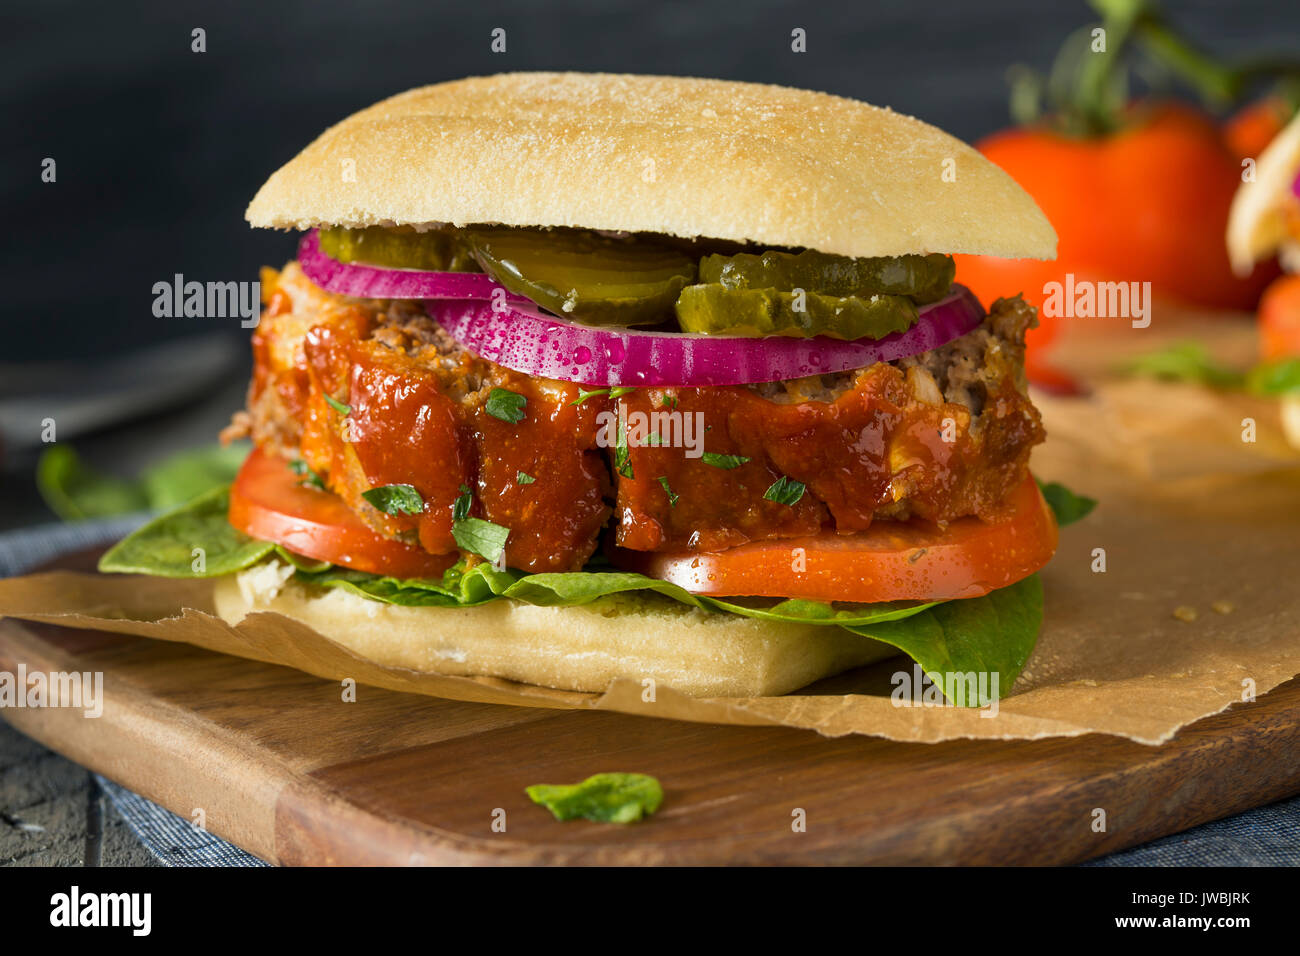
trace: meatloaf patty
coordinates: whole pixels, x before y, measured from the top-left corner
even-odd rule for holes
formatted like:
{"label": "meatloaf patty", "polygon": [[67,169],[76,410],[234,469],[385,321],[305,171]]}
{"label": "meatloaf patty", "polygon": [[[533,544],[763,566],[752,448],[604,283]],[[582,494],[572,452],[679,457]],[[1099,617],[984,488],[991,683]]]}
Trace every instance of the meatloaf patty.
{"label": "meatloaf patty", "polygon": [[[1039,416],[1025,393],[1024,331],[1036,321],[1034,311],[1019,298],[998,300],[978,329],[927,353],[850,372],[748,386],[639,388],[614,398],[604,394],[580,400],[582,386],[532,377],[484,361],[457,344],[413,302],[347,299],[317,289],[294,264],[262,275],[266,307],[254,339],[255,369],[246,413],[238,414],[227,435],[245,434],[288,459],[302,459],[374,529],[442,554],[457,550],[451,533],[454,504],[469,490],[472,514],[509,528],[507,563],[531,572],[577,570],[589,559],[607,525],[617,545],[636,550],[717,550],[761,539],[806,535],[827,528],[845,534],[865,530],[873,520],[923,519],[941,524],[963,516],[1000,518],[1009,493],[1025,479],[1030,449],[1045,438]],[[374,508],[361,493],[385,484],[413,484],[427,504],[420,515],[391,515]],[[522,418],[488,400],[498,389],[512,392]],[[788,493],[773,501],[766,493],[784,476]]]}

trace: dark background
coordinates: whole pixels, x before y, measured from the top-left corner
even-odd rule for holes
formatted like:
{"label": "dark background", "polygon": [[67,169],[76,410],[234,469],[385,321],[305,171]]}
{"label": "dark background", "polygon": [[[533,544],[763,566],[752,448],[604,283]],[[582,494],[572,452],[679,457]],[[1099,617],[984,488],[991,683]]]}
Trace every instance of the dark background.
{"label": "dark background", "polygon": [[[265,178],[329,125],[365,105],[410,87],[468,75],[531,68],[684,74],[779,83],[822,90],[892,106],[972,141],[1008,123],[1006,68],[1015,61],[1046,69],[1065,34],[1094,18],[1083,0],[914,0],[910,2],[597,2],[590,0],[455,3],[327,0],[206,4],[46,2],[7,9],[0,45],[5,227],[0,370],[52,359],[75,359],[46,375],[54,387],[77,388],[77,371],[162,338],[223,331],[247,341],[236,319],[155,319],[152,286],[178,273],[202,281],[253,280],[260,264],[279,264],[293,255],[292,237],[247,228],[242,210]],[[1192,38],[1223,54],[1300,48],[1300,3],[1293,0],[1167,0],[1165,7]],[[123,471],[145,448],[197,439],[199,424],[167,431],[162,424],[128,442],[100,440],[98,456]],[[238,404],[240,368],[208,404],[217,410],[192,420],[208,428]],[[11,452],[1,493],[38,507],[14,471],[30,468],[29,457]],[[507,53],[490,52],[490,30],[507,29]],[[57,159],[57,183],[40,182],[41,160]],[[792,28],[807,30],[807,53],[790,52]],[[191,53],[192,28],[206,29],[207,52]]]}

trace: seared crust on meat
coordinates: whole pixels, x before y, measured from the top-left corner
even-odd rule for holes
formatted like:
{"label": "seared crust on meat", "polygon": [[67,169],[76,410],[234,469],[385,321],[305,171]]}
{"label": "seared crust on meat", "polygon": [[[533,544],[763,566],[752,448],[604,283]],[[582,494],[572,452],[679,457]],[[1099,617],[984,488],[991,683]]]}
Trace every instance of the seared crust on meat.
{"label": "seared crust on meat", "polygon": [[[473,514],[508,527],[507,561],[530,572],[576,570],[590,557],[613,506],[613,539],[622,547],[643,550],[718,550],[758,539],[806,535],[829,525],[844,534],[865,529],[875,520],[918,518],[943,523],[968,514],[995,521],[1009,493],[1024,480],[1032,447],[1044,439],[1040,418],[1025,392],[1024,333],[1035,321],[1035,311],[1018,298],[998,300],[979,328],[931,352],[851,372],[753,386],[642,388],[614,401],[602,396],[576,404],[579,386],[508,371],[461,348],[413,302],[349,299],[320,291],[293,264],[262,276],[267,306],[254,338],[255,368],[247,415],[231,423],[261,446],[306,462],[378,532],[417,542],[434,553],[453,551],[452,506],[466,487],[473,492]],[[412,483],[427,503],[421,516],[384,515],[361,497],[371,486]],[[485,411],[495,388],[524,397],[524,417],[513,423]],[[781,477],[804,484],[806,493],[791,503],[768,500],[764,492]],[[700,456],[704,451],[745,460],[723,469]],[[615,459],[615,427],[625,429],[627,452]]]}

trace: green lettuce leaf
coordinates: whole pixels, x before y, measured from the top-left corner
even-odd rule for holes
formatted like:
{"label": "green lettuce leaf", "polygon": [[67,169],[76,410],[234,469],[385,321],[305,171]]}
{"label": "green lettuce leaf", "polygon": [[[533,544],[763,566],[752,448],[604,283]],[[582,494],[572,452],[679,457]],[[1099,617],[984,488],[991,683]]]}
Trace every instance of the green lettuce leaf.
{"label": "green lettuce leaf", "polygon": [[[370,599],[401,606],[473,607],[502,597],[540,606],[578,606],[619,593],[642,592],[714,612],[736,614],[763,620],[839,626],[897,648],[917,662],[953,702],[985,707],[991,686],[976,687],[973,701],[963,695],[963,674],[997,674],[999,693],[1009,691],[1033,648],[1042,620],[1042,587],[1037,575],[979,598],[927,603],[897,602],[859,605],[798,600],[724,599],[695,595],[672,583],[629,572],[602,569],[569,573],[528,574],[512,570],[499,570],[488,563],[457,563],[439,579],[402,579],[359,572],[304,559],[236,531],[227,520],[229,489],[219,488],[149,523],[109,550],[99,562],[105,572],[146,573],[170,577],[214,577],[250,567],[275,552],[295,566],[298,580],[326,588],[340,588]],[[1063,524],[1090,511],[1093,504],[1056,484],[1043,489]],[[203,549],[204,565],[196,568],[195,549]]]}
{"label": "green lettuce leaf", "polygon": [[674,584],[631,572],[601,571],[525,574],[515,571],[500,571],[483,562],[467,570],[462,562],[448,571],[441,581],[382,577],[335,567],[320,573],[298,575],[302,580],[325,588],[340,587],[368,598],[402,606],[468,607],[500,597],[540,606],[580,606],[614,594],[640,591],[658,594],[684,604],[708,610],[723,611],[764,620],[833,625],[864,625],[904,619],[932,607],[934,603],[893,602],[865,605],[833,604],[793,599],[775,602],[728,600],[695,595]]}
{"label": "green lettuce leaf", "polygon": [[228,445],[215,444],[175,454],[143,470],[140,478],[151,509],[163,511],[174,509],[204,493],[232,482],[251,449],[247,441]]}
{"label": "green lettuce leaf", "polygon": [[71,446],[54,444],[43,453],[37,464],[36,479],[38,490],[51,509],[61,518],[68,521],[117,516],[143,510],[165,511],[176,508],[201,494],[230,483],[248,453],[247,442],[226,446],[212,445],[175,454],[144,469],[137,480],[127,480],[103,474],[88,466]]}
{"label": "green lettuce leaf", "polygon": [[102,572],[137,573],[176,578],[208,578],[233,573],[257,563],[275,550],[276,545],[255,539],[235,529],[227,519],[229,504],[229,488],[224,486],[209,491],[179,508],[152,520],[115,545],[101,556],[98,567]]}
{"label": "green lettuce leaf", "polygon": [[1118,366],[1117,371],[1124,374],[1157,378],[1162,380],[1198,383],[1216,388],[1239,389],[1261,396],[1276,396],[1300,391],[1300,357],[1287,357],[1263,362],[1243,373],[1219,364],[1212,359],[1205,345],[1194,341],[1187,341],[1136,357]]}
{"label": "green lettuce leaf", "polygon": [[144,510],[148,507],[148,499],[142,487],[137,483],[105,475],[90,468],[70,446],[54,444],[43,453],[37,463],[36,476],[37,489],[50,509],[62,519],[68,521],[116,516]]}
{"label": "green lettuce leaf", "polygon": [[1156,378],[1161,380],[1203,384],[1217,388],[1240,388],[1244,381],[1243,374],[1219,364],[1212,359],[1205,345],[1194,341],[1184,341],[1130,359],[1118,366],[1117,371],[1132,376]]}
{"label": "green lettuce leaf", "polygon": [[[1038,574],[979,598],[943,602],[905,620],[847,628],[855,633],[892,645],[914,660],[951,702],[961,706],[987,706],[993,698],[1008,694],[1034,647],[1042,624],[1043,592]],[[997,675],[996,695],[991,681]],[[978,680],[981,674],[987,675],[983,684]]]}
{"label": "green lettuce leaf", "polygon": [[656,812],[662,804],[665,795],[657,779],[649,775],[633,773],[602,773],[591,776],[577,785],[554,785],[540,784],[527,787],[525,791],[532,801],[549,809],[557,820],[566,821],[579,817],[598,822],[631,823]]}
{"label": "green lettuce leaf", "polygon": [[1044,483],[1035,479],[1046,501],[1053,512],[1058,525],[1063,527],[1084,518],[1097,506],[1098,502],[1094,499],[1076,494],[1059,482]]}
{"label": "green lettuce leaf", "polygon": [[1246,388],[1254,394],[1265,396],[1277,396],[1300,391],[1300,357],[1290,357],[1262,363],[1251,370],[1247,375]]}

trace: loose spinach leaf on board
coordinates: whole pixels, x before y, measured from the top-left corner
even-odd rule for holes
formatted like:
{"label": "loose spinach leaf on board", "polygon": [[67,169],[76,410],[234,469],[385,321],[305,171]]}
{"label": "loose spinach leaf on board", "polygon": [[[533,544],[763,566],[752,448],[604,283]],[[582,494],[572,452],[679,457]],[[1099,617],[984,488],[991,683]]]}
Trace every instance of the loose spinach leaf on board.
{"label": "loose spinach leaf on board", "polygon": [[597,822],[632,823],[656,812],[665,798],[658,779],[648,775],[633,773],[600,773],[592,776],[578,784],[568,785],[537,784],[527,787],[525,791],[532,801],[548,808],[557,820],[565,821],[582,817]]}

